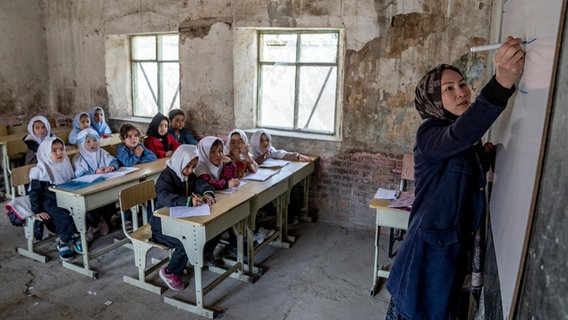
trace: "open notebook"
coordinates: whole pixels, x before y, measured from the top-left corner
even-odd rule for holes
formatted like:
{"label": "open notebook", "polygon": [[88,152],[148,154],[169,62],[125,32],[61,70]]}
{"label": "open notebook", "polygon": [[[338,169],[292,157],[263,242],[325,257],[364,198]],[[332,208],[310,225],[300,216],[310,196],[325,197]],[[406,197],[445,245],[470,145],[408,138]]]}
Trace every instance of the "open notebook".
{"label": "open notebook", "polygon": [[73,179],[68,182],[54,186],[56,188],[68,190],[74,190],[82,188],[98,182],[114,178],[123,176],[129,173],[139,170],[139,168],[135,167],[121,167],[116,170],[112,172],[104,174],[98,174],[86,175]]}

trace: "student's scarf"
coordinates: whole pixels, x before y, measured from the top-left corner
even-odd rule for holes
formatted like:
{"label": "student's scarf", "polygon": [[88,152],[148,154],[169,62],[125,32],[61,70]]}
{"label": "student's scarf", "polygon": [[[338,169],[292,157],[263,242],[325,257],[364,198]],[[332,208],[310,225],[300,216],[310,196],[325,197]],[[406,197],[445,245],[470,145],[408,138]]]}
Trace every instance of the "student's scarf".
{"label": "student's scarf", "polygon": [[268,144],[267,151],[269,152],[268,156],[277,159],[282,159],[288,153],[284,150],[277,150],[272,144],[272,139],[270,134],[264,129],[257,129],[251,137],[250,144],[251,144],[253,157],[256,158],[264,154],[265,153],[260,146],[262,134],[265,134],[268,140]]}
{"label": "student's scarf", "polygon": [[[87,128],[82,130],[77,137],[77,142],[78,148],[80,152],[80,156],[82,160],[86,165],[89,172],[91,171],[94,173],[98,168],[105,167],[109,166],[114,159],[109,153],[100,148],[100,136],[95,130],[91,128]],[[97,147],[95,151],[90,151],[86,149],[84,143],[87,137],[93,138],[97,140]]]}
{"label": "student's scarf", "polygon": [[[248,139],[244,131],[240,129],[234,129],[232,130],[231,130],[227,137],[227,141],[225,145],[223,150],[224,154],[229,155],[230,153],[230,144],[232,135],[236,133],[237,134],[239,134],[242,140],[245,145],[249,143],[248,140]],[[235,160],[240,160],[238,159],[237,159]]]}
{"label": "student's scarf", "polygon": [[51,160],[51,152],[53,141],[59,141],[65,149],[65,144],[60,138],[54,137],[47,137],[39,146],[37,154],[37,158],[38,162],[36,166],[30,170],[29,179],[49,182],[51,184],[59,184],[64,183],[74,178],[74,174],[72,166],[64,148],[65,157],[61,163],[57,163]]}
{"label": "student's scarf", "polygon": [[198,153],[199,159],[198,163],[195,169],[195,173],[198,177],[204,174],[207,174],[216,180],[220,180],[220,175],[223,168],[223,163],[217,166],[212,163],[210,159],[210,154],[212,145],[218,140],[220,141],[222,148],[223,146],[223,142],[220,138],[212,136],[207,136],[199,141],[197,149]]}
{"label": "student's scarf", "polygon": [[[112,132],[111,131],[106,122],[103,108],[100,106],[96,106],[91,109],[89,113],[91,124],[91,128],[92,128],[100,135],[106,134],[110,134]],[[102,116],[102,120],[99,122],[95,122],[95,113],[97,110],[101,110]]]}
{"label": "student's scarf", "polygon": [[193,145],[182,145],[175,150],[171,158],[166,161],[166,166],[175,172],[182,182],[187,181],[188,177],[183,174],[183,169],[194,159],[198,157],[198,153],[197,148]]}
{"label": "student's scarf", "polygon": [[[75,115],[73,121],[73,129],[80,131],[82,130],[80,121],[82,116],[86,116],[90,118],[90,115],[86,112],[80,112]],[[104,115],[103,116],[104,118]]]}
{"label": "student's scarf", "polygon": [[463,76],[459,69],[453,66],[445,64],[441,64],[427,73],[419,82],[415,90],[415,98],[414,103],[416,109],[423,120],[434,118],[455,120],[456,116],[451,114],[443,108],[441,93],[441,80],[442,72],[447,69],[453,70]]}
{"label": "student's scarf", "polygon": [[166,152],[172,150],[172,146],[169,143],[167,137],[168,133],[166,130],[166,134],[162,135],[159,134],[159,129],[160,123],[164,120],[169,121],[167,117],[161,113],[158,112],[152,119],[148,127],[147,134],[148,136],[152,136],[156,138],[161,141],[163,145]]}
{"label": "student's scarf", "polygon": [[[23,139],[26,140],[34,140],[39,144],[47,138],[51,136],[51,127],[49,122],[46,117],[39,115],[38,116],[34,116],[28,123],[27,128],[29,134]],[[43,137],[38,137],[34,134],[33,127],[34,123],[38,121],[42,122],[45,125],[46,129],[46,135]]]}

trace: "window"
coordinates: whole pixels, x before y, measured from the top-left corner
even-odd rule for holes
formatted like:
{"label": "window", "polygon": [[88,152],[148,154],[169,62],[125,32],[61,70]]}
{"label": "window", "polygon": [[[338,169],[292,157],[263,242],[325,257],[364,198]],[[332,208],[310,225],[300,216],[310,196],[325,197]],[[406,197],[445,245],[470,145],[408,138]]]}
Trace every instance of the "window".
{"label": "window", "polygon": [[339,38],[339,31],[323,30],[302,30],[292,31],[260,30],[258,34],[258,78],[257,101],[257,127],[270,128],[279,130],[298,131],[335,136],[337,128],[337,93]]}
{"label": "window", "polygon": [[177,34],[166,34],[162,35],[153,35],[131,36],[131,63],[132,85],[133,116],[152,117],[158,112],[166,114],[173,108],[179,108],[180,104],[179,93],[179,59],[178,40],[179,38]]}

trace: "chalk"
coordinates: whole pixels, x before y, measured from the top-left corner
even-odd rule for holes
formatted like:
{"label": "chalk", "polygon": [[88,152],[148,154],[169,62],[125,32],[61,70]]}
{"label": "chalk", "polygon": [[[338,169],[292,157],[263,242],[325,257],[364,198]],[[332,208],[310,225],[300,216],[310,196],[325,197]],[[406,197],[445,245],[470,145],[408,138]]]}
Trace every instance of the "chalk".
{"label": "chalk", "polygon": [[[471,52],[479,52],[486,51],[495,50],[501,47],[504,43],[498,43],[494,44],[491,44],[473,47],[470,48]],[[533,39],[526,41],[522,41],[521,44],[526,45],[524,44],[529,44],[536,40],[536,38],[533,38]]]}

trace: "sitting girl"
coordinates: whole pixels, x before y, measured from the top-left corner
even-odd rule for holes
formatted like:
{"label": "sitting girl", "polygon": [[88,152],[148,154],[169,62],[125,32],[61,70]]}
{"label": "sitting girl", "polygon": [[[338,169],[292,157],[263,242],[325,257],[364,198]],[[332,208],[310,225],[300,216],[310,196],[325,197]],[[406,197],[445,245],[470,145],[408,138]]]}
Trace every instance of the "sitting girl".
{"label": "sitting girl", "polygon": [[23,139],[28,148],[25,159],[25,165],[37,163],[37,159],[36,155],[39,146],[42,141],[46,138],[51,136],[51,127],[49,121],[43,116],[39,115],[32,118],[29,122],[27,127],[28,133]]}
{"label": "sitting girl", "polygon": [[181,145],[172,135],[168,133],[169,125],[168,118],[161,113],[157,113],[152,119],[147,131],[147,136],[143,144],[159,158],[168,157],[172,156],[173,152]]}
{"label": "sitting girl", "polygon": [[68,141],[69,139],[69,143],[74,145],[77,144],[77,136],[81,130],[86,129],[91,127],[91,122],[89,114],[86,112],[81,112],[77,114],[76,114],[73,121],[73,128],[69,134]]}
{"label": "sitting girl", "polygon": [[267,158],[281,159],[291,161],[297,161],[308,162],[312,159],[306,156],[296,152],[290,152],[283,150],[278,150],[273,147],[271,142],[272,142],[271,136],[265,129],[259,129],[252,135],[251,140],[252,154],[255,160],[259,165],[263,163]]}
{"label": "sitting girl", "polygon": [[91,109],[90,113],[90,117],[91,127],[98,133],[100,137],[104,138],[108,138],[111,133],[112,133],[110,128],[105,121],[104,112],[103,108],[100,106],[96,106]]}
{"label": "sitting girl", "polygon": [[[194,169],[198,162],[198,155],[196,147],[192,145],[181,145],[173,154],[171,158],[166,163],[166,169],[160,174],[155,187],[157,196],[156,209],[163,207],[186,206],[198,206],[204,203],[212,206],[215,202],[213,188],[205,181],[194,174]],[[179,239],[162,234],[161,219],[153,215],[151,215],[150,220],[152,235],[154,241],[174,249],[168,265],[160,269],[159,274],[161,279],[167,284],[169,288],[175,291],[183,290],[185,286],[180,277],[188,261],[188,258],[183,245]],[[204,196],[202,197],[192,197],[193,192]]]}
{"label": "sitting girl", "polygon": [[58,251],[62,260],[68,260],[72,259],[74,255],[74,251],[71,246],[72,243],[78,253],[82,253],[82,245],[79,233],[77,231],[73,219],[67,210],[57,206],[56,195],[51,191],[48,188],[54,185],[64,183],[74,178],[73,169],[66,153],[64,143],[61,139],[53,137],[47,137],[39,146],[37,156],[37,166],[31,169],[30,174],[30,191],[29,195],[32,211],[34,212],[36,219],[43,221],[51,219],[54,225],[59,238],[57,245]]}
{"label": "sitting girl", "polygon": [[155,161],[157,158],[155,154],[150,150],[144,147],[144,146],[140,141],[141,131],[131,123],[124,123],[120,129],[120,137],[122,141],[116,152],[116,156],[119,162],[123,166],[130,167],[138,163],[145,163]]}
{"label": "sitting girl", "polygon": [[[92,174],[99,174],[111,172],[119,167],[117,159],[99,146],[99,136],[95,130],[89,128],[81,131],[77,137],[77,141],[79,152],[73,158],[73,166],[75,170],[75,175],[79,177]],[[89,227],[87,231],[87,241],[92,241],[96,232],[99,231],[103,235],[109,234],[109,227],[107,221],[116,211],[114,202],[101,208],[90,211],[87,217],[87,224]]]}
{"label": "sitting girl", "polygon": [[250,155],[249,150],[248,139],[246,135],[243,130],[237,129],[233,129],[227,137],[227,143],[224,147],[224,154],[229,156],[235,164],[237,168],[237,177],[242,178],[247,171],[253,173],[257,171],[258,165]]}

